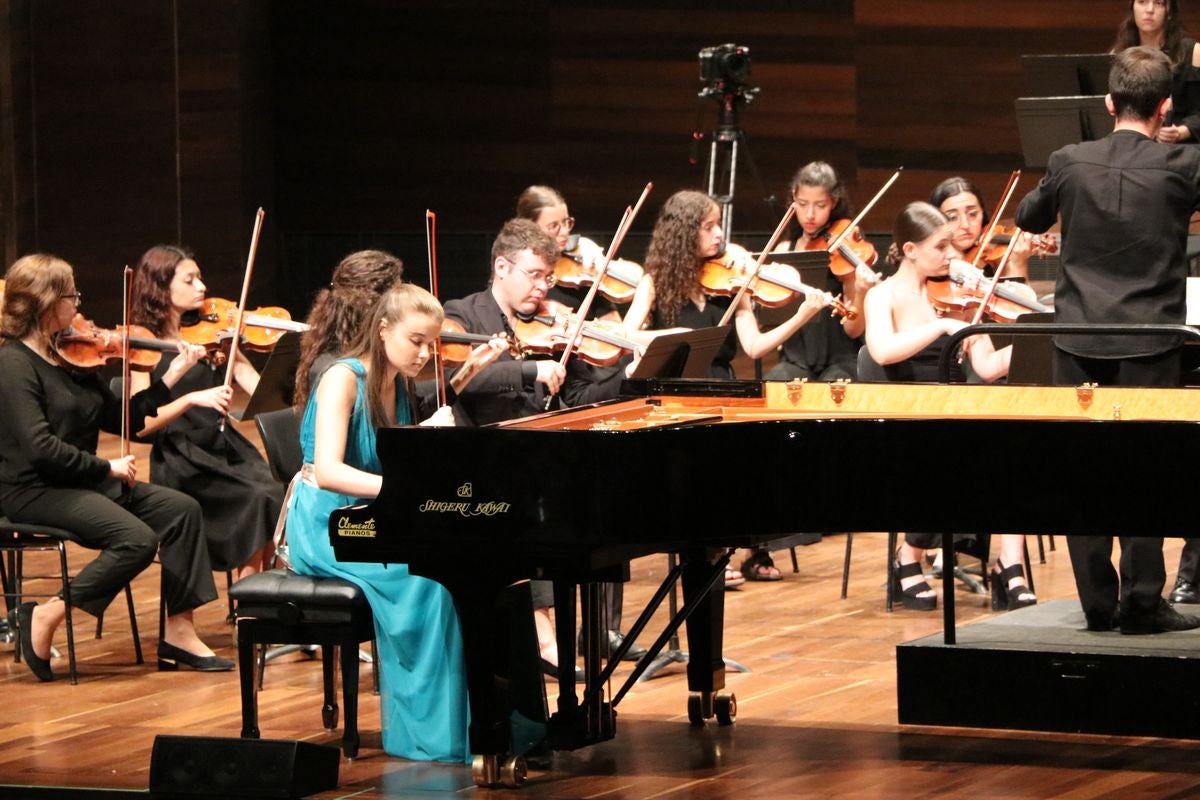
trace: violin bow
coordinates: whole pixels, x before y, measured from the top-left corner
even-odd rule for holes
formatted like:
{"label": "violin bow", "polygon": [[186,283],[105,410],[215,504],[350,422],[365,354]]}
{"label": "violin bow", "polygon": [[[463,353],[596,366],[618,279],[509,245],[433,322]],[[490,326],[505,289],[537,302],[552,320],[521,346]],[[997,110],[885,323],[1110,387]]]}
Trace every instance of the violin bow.
{"label": "violin bow", "polygon": [[[233,381],[233,372],[238,351],[238,347],[244,326],[245,320],[245,311],[251,279],[265,213],[261,206],[256,213],[245,270],[242,290],[236,312],[234,333],[226,366],[226,371],[223,384],[226,388],[231,388]],[[223,415],[220,424],[220,431],[224,431],[227,418]]]}
{"label": "violin bow", "polygon": [[[1011,175],[999,202],[991,218],[991,223],[985,236],[980,245],[972,262],[972,266],[978,268],[984,252],[994,236],[1003,212],[1014,193],[1021,174],[1021,170],[1014,170]],[[1006,251],[1006,258],[1008,253],[1009,247]]]}
{"label": "violin bow", "polygon": [[[427,209],[425,213],[425,220],[430,289],[435,299],[439,298],[436,255],[436,214],[431,210]],[[440,341],[435,339],[434,348],[435,384],[439,407],[447,404],[447,394],[445,382],[445,366]]]}
{"label": "violin bow", "polygon": [[129,455],[131,447],[130,441],[131,431],[131,386],[130,347],[130,309],[132,297],[132,282],[133,270],[126,264],[123,273],[123,325],[121,349],[122,361],[122,394],[121,398],[122,410],[120,428],[120,454],[122,458]]}
{"label": "violin bow", "polygon": [[900,165],[874,196],[844,230],[828,244],[827,252],[834,253],[841,243],[859,224],[874,206],[898,179],[904,167]]}
{"label": "violin bow", "polygon": [[[564,369],[575,348],[575,344],[580,337],[590,308],[611,262],[652,188],[652,182],[648,182],[633,207],[627,207],[599,266],[592,284],[589,290],[576,313],[576,317],[560,362]],[[547,398],[546,407],[548,409],[553,399],[553,394]]]}
{"label": "violin bow", "polygon": [[991,284],[972,320],[972,324],[979,324],[982,319],[988,305],[994,297],[1004,270],[1008,263],[1017,241],[1022,231],[1018,228],[1010,240],[991,280]]}
{"label": "violin bow", "polygon": [[796,212],[795,203],[789,203],[788,208],[767,244],[757,257],[755,267],[753,271],[734,297],[718,323],[718,327],[727,324],[747,291],[758,275],[763,265],[772,252]]}

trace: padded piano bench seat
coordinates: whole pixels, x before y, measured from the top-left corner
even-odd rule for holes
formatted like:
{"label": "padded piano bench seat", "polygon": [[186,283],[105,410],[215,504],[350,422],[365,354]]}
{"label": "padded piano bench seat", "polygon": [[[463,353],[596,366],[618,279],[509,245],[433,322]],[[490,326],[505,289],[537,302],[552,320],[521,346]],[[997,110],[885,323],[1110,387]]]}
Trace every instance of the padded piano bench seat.
{"label": "padded piano bench seat", "polygon": [[326,730],[336,730],[338,717],[335,686],[335,655],[340,649],[345,719],[342,750],[348,759],[356,757],[359,745],[357,718],[359,645],[374,638],[373,614],[366,597],[358,586],[342,579],[305,577],[284,568],[249,576],[233,585],[229,595],[237,604],[235,611],[242,706],[242,738],[260,738],[257,716],[257,646],[272,644],[319,645],[322,649],[324,696],[322,719]]}

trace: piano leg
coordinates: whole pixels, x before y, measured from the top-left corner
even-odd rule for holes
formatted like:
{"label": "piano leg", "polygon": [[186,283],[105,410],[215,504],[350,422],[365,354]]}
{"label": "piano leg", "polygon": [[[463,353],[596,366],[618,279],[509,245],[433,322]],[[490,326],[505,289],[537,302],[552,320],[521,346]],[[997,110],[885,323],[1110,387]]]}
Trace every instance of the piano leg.
{"label": "piano leg", "polygon": [[732,552],[701,549],[681,553],[683,568],[681,580],[685,607],[696,605],[686,621],[689,659],[687,667],[688,687],[693,694],[688,701],[689,721],[700,726],[715,715],[722,725],[732,724],[736,716],[736,699],[732,693],[719,692],[725,687],[725,663],[723,656],[724,593],[717,585]]}

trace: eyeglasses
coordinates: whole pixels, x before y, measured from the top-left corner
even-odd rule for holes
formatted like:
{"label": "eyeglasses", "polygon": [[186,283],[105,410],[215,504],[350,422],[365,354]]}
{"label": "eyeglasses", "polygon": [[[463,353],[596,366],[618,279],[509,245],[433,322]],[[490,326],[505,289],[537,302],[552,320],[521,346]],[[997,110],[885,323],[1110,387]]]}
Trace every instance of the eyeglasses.
{"label": "eyeglasses", "polygon": [[530,271],[514,264],[512,265],[514,268],[524,274],[532,284],[545,283],[548,289],[556,285],[557,281],[557,277],[553,272],[543,273],[534,271]]}
{"label": "eyeglasses", "polygon": [[547,232],[551,235],[556,235],[561,232],[570,232],[573,228],[576,222],[575,217],[568,217],[563,220],[549,223]]}
{"label": "eyeglasses", "polygon": [[62,295],[60,299],[69,299],[73,300],[75,306],[77,307],[81,305],[83,296],[81,292],[76,292]]}

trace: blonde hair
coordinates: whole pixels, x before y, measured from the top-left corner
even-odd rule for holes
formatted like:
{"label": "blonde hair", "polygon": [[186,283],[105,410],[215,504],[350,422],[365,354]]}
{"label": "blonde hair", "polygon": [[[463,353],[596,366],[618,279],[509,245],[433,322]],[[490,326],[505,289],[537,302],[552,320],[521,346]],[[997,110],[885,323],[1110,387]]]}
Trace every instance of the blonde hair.
{"label": "blonde hair", "polygon": [[51,320],[48,312],[68,291],[74,280],[72,266],[54,255],[38,253],[21,257],[10,266],[5,276],[3,312],[0,334],[5,340],[19,340],[35,332],[50,351],[51,334],[49,328]]}
{"label": "blonde hair", "polygon": [[[413,315],[426,315],[436,320],[439,327],[444,317],[444,311],[440,303],[430,292],[419,286],[408,283],[396,284],[381,295],[368,315],[351,354],[368,363],[367,390],[367,405],[371,421],[377,428],[389,425],[388,416],[381,399],[388,365],[387,353],[380,332],[383,325],[393,325]],[[407,386],[410,403],[413,398],[411,380]]]}

